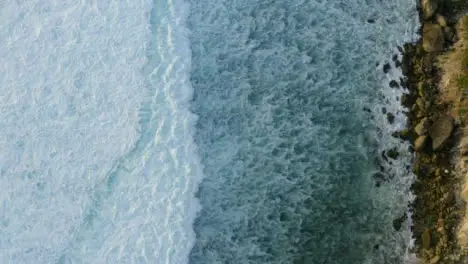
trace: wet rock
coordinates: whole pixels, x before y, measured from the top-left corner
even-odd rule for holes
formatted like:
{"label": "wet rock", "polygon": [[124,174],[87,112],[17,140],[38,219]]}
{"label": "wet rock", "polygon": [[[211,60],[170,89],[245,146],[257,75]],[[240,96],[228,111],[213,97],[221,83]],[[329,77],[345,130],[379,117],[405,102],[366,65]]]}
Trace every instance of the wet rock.
{"label": "wet rock", "polygon": [[406,219],[406,214],[402,214],[404,215],[400,217],[393,220],[393,226],[394,230],[399,231],[401,230],[402,225]]}
{"label": "wet rock", "polygon": [[448,141],[452,133],[454,127],[452,118],[449,116],[442,116],[437,118],[431,126],[428,131],[430,136],[432,140],[432,148],[436,151],[442,149]]}
{"label": "wet rock", "polygon": [[390,71],[391,67],[391,65],[389,63],[385,63],[383,67],[383,71],[384,73],[388,73]]}
{"label": "wet rock", "polygon": [[414,149],[417,151],[422,151],[424,148],[426,144],[427,140],[427,136],[423,135],[425,136],[420,136],[415,140],[414,145]]}
{"label": "wet rock", "polygon": [[397,81],[396,80],[392,80],[389,82],[389,86],[392,88],[399,88],[399,85]]}
{"label": "wet rock", "polygon": [[387,113],[387,119],[390,124],[393,124],[395,119],[395,116],[391,113]]}
{"label": "wet rock", "polygon": [[395,67],[398,68],[402,66],[402,63],[398,60],[397,59],[394,63]]}
{"label": "wet rock", "polygon": [[382,107],[382,113],[385,114],[387,113],[387,111],[386,107]]}
{"label": "wet rock", "polygon": [[445,42],[445,38],[441,26],[437,24],[427,23],[423,25],[423,35],[422,37],[423,41],[422,45],[424,50],[427,52],[438,52],[443,51]]}
{"label": "wet rock", "polygon": [[423,15],[423,17],[425,20],[429,19],[433,16],[436,11],[438,7],[438,1],[436,0],[421,0],[421,7]]}
{"label": "wet rock", "polygon": [[403,94],[401,98],[401,104],[406,107],[409,107],[409,95],[407,94]]}
{"label": "wet rock", "polygon": [[386,152],[386,156],[392,159],[397,159],[399,155],[399,152],[395,149],[397,148],[392,148],[394,149],[391,149]]}
{"label": "wet rock", "polygon": [[375,23],[375,19],[367,19],[367,22],[370,23]]}
{"label": "wet rock", "polygon": [[415,133],[419,136],[425,135],[429,126],[429,122],[428,118],[422,118],[415,127],[414,129]]}
{"label": "wet rock", "polygon": [[405,130],[397,131],[393,132],[392,135],[393,137],[402,139],[403,140],[409,140],[410,136],[410,134],[408,130],[407,129],[403,129]]}
{"label": "wet rock", "polygon": [[365,111],[369,113],[371,113],[371,109],[367,108],[368,107],[363,107],[363,111]]}
{"label": "wet rock", "polygon": [[445,27],[443,30],[444,36],[446,40],[452,43],[454,43],[458,41],[458,37],[456,33],[455,29],[454,29],[450,27]]}

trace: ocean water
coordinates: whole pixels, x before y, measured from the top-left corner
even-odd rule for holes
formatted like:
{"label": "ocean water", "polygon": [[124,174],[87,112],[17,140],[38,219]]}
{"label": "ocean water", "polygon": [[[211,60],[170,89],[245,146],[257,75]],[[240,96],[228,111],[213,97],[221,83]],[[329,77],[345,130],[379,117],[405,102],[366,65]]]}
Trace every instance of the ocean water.
{"label": "ocean water", "polygon": [[189,82],[191,56],[184,21],[189,8],[183,1],[47,1],[1,1],[0,54],[2,58],[0,73],[0,228],[0,264],[129,263],[186,263],[195,237],[192,226],[199,205],[194,196],[202,172],[193,139],[196,117],[188,110],[193,91]]}
{"label": "ocean water", "polygon": [[[0,1],[0,57],[0,238],[0,263],[28,264],[105,263],[226,264],[327,263],[335,264],[372,263],[404,263],[409,259],[410,223],[406,220],[399,231],[393,230],[393,219],[403,216],[412,197],[408,189],[413,178],[408,169],[411,159],[407,144],[390,136],[392,132],[404,126],[405,118],[398,100],[406,90],[389,88],[388,81],[402,77],[398,68],[383,74],[383,64],[402,57],[396,46],[416,38],[417,14],[414,1],[342,0],[247,0],[227,1],[223,0],[47,1],[38,0],[20,1]],[[395,147],[401,154],[394,160],[385,156],[385,151]],[[395,114],[395,123],[389,123],[383,111]]]}
{"label": "ocean water", "polygon": [[[397,47],[407,41],[414,40],[417,27],[416,1],[396,0],[388,1],[366,0],[240,0],[234,1],[192,0],[188,25],[191,31],[192,67],[191,81],[194,89],[193,111],[199,116],[195,137],[204,169],[204,179],[197,194],[203,208],[194,225],[197,239],[190,255],[190,264],[218,263],[304,263],[323,264],[386,263],[401,264],[410,259],[407,249],[410,245],[409,220],[405,221],[399,232],[394,231],[393,220],[404,215],[411,195],[408,189],[412,179],[409,169],[410,157],[407,144],[390,136],[392,132],[404,126],[406,120],[398,100],[404,90],[389,88],[388,81],[401,78],[401,72],[393,66],[392,55],[402,59]],[[382,152],[395,147],[400,153],[396,161],[384,156]],[[381,71],[387,60],[393,69],[387,75]],[[395,114],[395,121],[391,125],[383,111]]]}

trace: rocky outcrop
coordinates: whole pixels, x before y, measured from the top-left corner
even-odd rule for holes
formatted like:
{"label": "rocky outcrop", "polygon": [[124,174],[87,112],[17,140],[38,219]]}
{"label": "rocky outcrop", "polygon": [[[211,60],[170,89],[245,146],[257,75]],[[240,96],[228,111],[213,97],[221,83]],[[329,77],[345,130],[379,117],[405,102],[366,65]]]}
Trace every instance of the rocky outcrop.
{"label": "rocky outcrop", "polygon": [[421,8],[423,17],[425,20],[429,19],[434,15],[437,10],[439,5],[437,0],[422,0],[421,3]]}
{"label": "rocky outcrop", "polygon": [[[456,239],[457,230],[463,211],[459,202],[462,197],[456,197],[456,193],[461,192],[460,179],[456,177],[455,168],[451,162],[454,158],[452,148],[456,142],[456,136],[460,131],[453,132],[459,127],[451,117],[446,115],[452,112],[449,104],[441,98],[441,91],[439,87],[441,73],[438,62],[441,57],[458,38],[453,19],[453,13],[444,13],[449,7],[448,0],[438,2],[429,0],[418,0],[421,4],[420,16],[422,38],[416,43],[406,44],[401,68],[407,79],[403,85],[408,88],[409,92],[407,96],[402,97],[402,103],[410,110],[408,114],[408,129],[394,134],[400,138],[409,140],[413,144],[414,158],[412,167],[416,178],[411,188],[416,197],[411,205],[412,229],[415,241],[414,253],[421,259],[421,263],[432,263],[455,264],[464,263],[464,256]],[[468,202],[468,186],[462,195]],[[399,226],[399,222],[395,220],[393,224],[396,230]],[[468,154],[468,139],[466,150]],[[468,223],[466,229],[468,238]]]}
{"label": "rocky outcrop", "polygon": [[429,134],[432,140],[432,146],[433,150],[437,151],[442,149],[445,145],[449,139],[452,133],[454,127],[453,125],[453,121],[452,117],[448,116],[441,116],[437,118],[429,129]]}
{"label": "rocky outcrop", "polygon": [[423,49],[427,52],[438,52],[443,51],[445,43],[445,37],[441,26],[437,24],[429,23],[425,23],[423,26]]}

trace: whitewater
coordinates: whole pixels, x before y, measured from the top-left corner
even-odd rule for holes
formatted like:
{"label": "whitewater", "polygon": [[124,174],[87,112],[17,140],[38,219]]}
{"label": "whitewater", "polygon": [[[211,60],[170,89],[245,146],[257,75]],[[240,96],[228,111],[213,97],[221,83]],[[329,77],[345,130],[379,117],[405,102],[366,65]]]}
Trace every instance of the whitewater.
{"label": "whitewater", "polygon": [[1,136],[0,141],[0,263],[187,263],[187,256],[194,240],[192,225],[198,206],[193,196],[202,174],[192,137],[196,117],[188,111],[188,104],[193,92],[188,77],[190,70],[190,54],[184,20],[187,5],[181,1],[2,1],[0,18],[9,24],[2,23],[0,34],[1,76],[0,115]]}
{"label": "whitewater", "polygon": [[[0,263],[28,264],[71,263],[258,264],[321,263],[342,264],[398,264],[408,262],[411,243],[410,221],[406,219],[397,231],[393,226],[393,220],[405,214],[412,197],[409,188],[414,177],[409,170],[411,159],[407,144],[390,135],[404,126],[406,118],[399,102],[406,89],[389,88],[389,81],[403,77],[393,61],[402,59],[398,46],[416,39],[417,15],[415,3],[405,0],[382,1],[374,0],[221,0],[47,1],[39,0],[19,1],[7,0],[0,2],[0,123]],[[393,160],[384,153],[394,148],[401,154]],[[385,62],[393,65],[389,73],[382,72]],[[394,121],[389,122],[386,113],[394,115]]]}

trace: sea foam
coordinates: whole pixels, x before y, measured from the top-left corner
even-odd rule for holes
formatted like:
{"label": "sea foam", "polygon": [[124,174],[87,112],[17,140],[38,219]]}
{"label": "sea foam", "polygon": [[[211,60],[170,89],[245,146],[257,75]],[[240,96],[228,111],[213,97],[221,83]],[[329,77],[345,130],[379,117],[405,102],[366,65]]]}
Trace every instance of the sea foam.
{"label": "sea foam", "polygon": [[199,206],[193,195],[202,174],[192,136],[197,117],[189,112],[187,105],[193,94],[188,77],[190,70],[190,53],[185,20],[188,6],[181,1],[36,1],[2,1],[0,19],[4,22],[0,28],[0,54],[3,62],[0,66],[0,128],[0,263],[186,263],[188,253],[194,241],[192,223]]}

